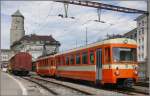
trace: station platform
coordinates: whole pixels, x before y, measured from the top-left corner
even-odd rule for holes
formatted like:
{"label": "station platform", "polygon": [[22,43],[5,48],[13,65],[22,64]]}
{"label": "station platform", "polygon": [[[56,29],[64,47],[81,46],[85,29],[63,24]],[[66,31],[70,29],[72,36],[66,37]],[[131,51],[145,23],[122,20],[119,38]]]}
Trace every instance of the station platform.
{"label": "station platform", "polygon": [[0,96],[22,96],[22,91],[18,83],[17,84],[17,80],[16,82],[12,77],[7,74],[8,73],[2,72],[0,70],[0,87],[1,85],[0,90]]}

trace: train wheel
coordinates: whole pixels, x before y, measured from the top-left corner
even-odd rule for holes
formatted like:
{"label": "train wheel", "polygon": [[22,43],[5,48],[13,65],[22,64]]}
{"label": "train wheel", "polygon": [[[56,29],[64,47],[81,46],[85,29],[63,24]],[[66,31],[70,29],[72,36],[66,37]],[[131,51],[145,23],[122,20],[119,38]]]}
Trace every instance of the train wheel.
{"label": "train wheel", "polygon": [[27,71],[23,71],[22,74],[23,76],[27,76],[29,72]]}
{"label": "train wheel", "polygon": [[14,70],[11,72],[15,75],[19,75],[19,72],[15,70]]}
{"label": "train wheel", "polygon": [[60,79],[60,76],[59,75],[55,75],[55,79]]}
{"label": "train wheel", "polygon": [[123,86],[129,88],[131,88],[133,85],[133,79],[127,79],[125,80],[124,81]]}
{"label": "train wheel", "polygon": [[96,83],[96,87],[100,87],[101,84],[99,80],[95,80],[97,81],[94,83]]}

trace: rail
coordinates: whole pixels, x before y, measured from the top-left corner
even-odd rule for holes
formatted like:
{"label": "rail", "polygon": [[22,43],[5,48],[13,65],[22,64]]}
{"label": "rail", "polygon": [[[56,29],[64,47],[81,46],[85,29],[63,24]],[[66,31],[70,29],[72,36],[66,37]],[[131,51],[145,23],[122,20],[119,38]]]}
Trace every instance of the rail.
{"label": "rail", "polygon": [[54,95],[61,95],[61,93],[56,92],[56,89],[54,92],[53,88],[50,88],[46,85],[51,84],[59,85],[57,87],[59,86],[60,88],[60,86],[71,89],[72,90],[77,91],[79,93],[86,95],[91,95],[95,94],[89,91],[77,88],[76,88],[72,86],[67,85],[59,83],[56,83],[56,82],[43,79],[35,77],[22,77],[22,78],[37,84],[40,86]]}

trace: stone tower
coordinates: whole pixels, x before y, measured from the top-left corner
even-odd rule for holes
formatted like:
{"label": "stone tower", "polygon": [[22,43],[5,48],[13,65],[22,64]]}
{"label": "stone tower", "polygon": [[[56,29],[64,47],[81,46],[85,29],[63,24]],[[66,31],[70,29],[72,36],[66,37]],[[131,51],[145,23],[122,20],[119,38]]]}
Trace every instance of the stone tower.
{"label": "stone tower", "polygon": [[12,16],[12,20],[10,32],[10,46],[13,45],[14,42],[19,40],[20,39],[25,35],[24,24],[24,17],[20,12],[18,9],[14,14],[10,15]]}

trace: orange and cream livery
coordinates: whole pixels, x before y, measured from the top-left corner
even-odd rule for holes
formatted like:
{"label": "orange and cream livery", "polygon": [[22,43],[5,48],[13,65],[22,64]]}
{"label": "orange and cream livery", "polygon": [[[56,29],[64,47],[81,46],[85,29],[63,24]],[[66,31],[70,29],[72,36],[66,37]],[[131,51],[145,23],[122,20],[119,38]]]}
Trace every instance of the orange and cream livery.
{"label": "orange and cream livery", "polygon": [[[57,54],[41,58],[37,61],[37,73],[42,75],[46,74],[47,75],[52,75],[58,77],[63,77],[81,80],[91,81],[96,83],[97,85],[98,83],[105,84],[115,84],[122,85],[125,87],[132,87],[132,86],[136,81],[138,77],[137,66],[137,54],[136,50],[137,46],[136,41],[126,38],[117,38],[115,39],[111,39],[87,45],[88,46],[72,49],[65,52],[59,53],[57,53]],[[53,63],[52,65],[51,61],[52,59]],[[53,72],[52,70],[53,67]]]}

